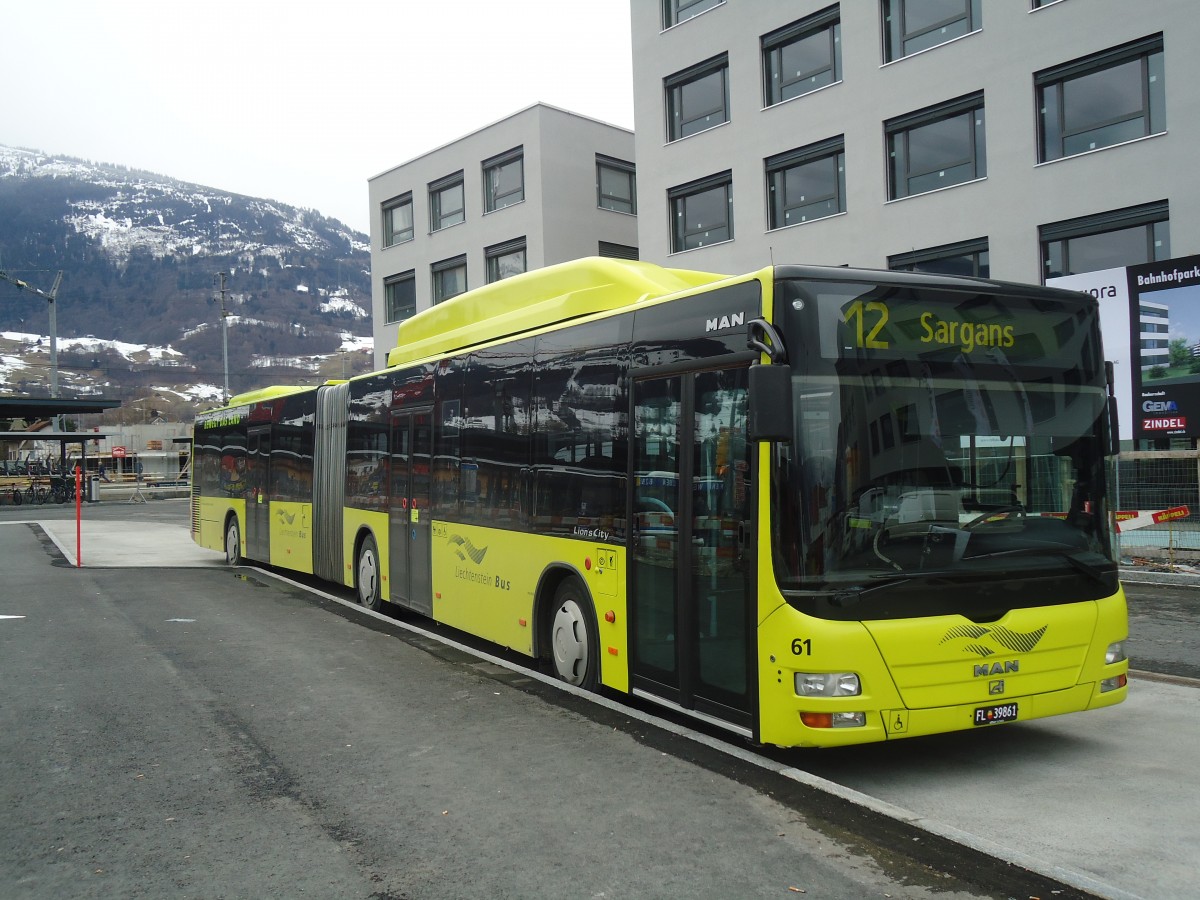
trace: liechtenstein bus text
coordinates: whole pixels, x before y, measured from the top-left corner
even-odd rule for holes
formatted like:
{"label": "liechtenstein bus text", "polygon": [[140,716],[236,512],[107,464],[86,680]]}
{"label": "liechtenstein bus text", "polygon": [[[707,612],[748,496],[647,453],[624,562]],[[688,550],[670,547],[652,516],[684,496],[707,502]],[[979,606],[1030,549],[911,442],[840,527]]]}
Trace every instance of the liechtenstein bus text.
{"label": "liechtenstein bus text", "polygon": [[786,746],[831,746],[985,727],[1116,704],[1127,694],[1127,613],[1114,556],[1108,486],[1113,424],[1095,300],[1087,295],[990,281],[787,265],[731,277],[592,258],[520,275],[453,298],[402,323],[386,369],[347,381],[253,391],[197,418],[194,436],[193,534],[202,546],[354,587],[362,605],[403,607],[528,655],[571,684],[637,694],[762,742]]}

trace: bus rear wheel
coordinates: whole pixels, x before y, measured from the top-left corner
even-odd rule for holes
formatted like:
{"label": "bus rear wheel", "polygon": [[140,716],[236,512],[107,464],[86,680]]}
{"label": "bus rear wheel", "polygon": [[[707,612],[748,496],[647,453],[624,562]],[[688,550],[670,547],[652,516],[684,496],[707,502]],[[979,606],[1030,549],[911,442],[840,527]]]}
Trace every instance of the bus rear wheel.
{"label": "bus rear wheel", "polygon": [[549,638],[552,665],[556,676],[567,683],[589,690],[594,690],[598,682],[598,642],[591,603],[586,590],[577,578],[569,577],[556,590],[550,625]]}
{"label": "bus rear wheel", "polygon": [[237,517],[231,517],[227,523],[225,537],[225,551],[227,564],[231,566],[237,566],[241,564],[242,558],[240,543],[240,530]]}
{"label": "bus rear wheel", "polygon": [[378,612],[382,607],[379,555],[376,542],[373,536],[368,535],[363,541],[359,551],[356,567],[356,585],[358,602],[365,607]]}

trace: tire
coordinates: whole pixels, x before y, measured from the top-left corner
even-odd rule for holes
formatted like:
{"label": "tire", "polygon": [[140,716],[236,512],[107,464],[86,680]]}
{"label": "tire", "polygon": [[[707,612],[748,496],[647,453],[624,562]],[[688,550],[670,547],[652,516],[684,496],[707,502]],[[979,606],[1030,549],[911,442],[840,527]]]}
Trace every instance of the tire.
{"label": "tire", "polygon": [[373,536],[367,534],[360,547],[355,568],[355,582],[358,602],[366,608],[377,612],[382,609],[380,560],[377,545]]}
{"label": "tire", "polygon": [[227,564],[231,566],[239,566],[242,562],[242,557],[240,541],[240,529],[236,516],[232,516],[228,521],[225,534],[225,551]]}
{"label": "tire", "polygon": [[576,577],[569,577],[561,583],[556,591],[550,620],[549,645],[552,666],[555,676],[568,683],[590,691],[596,689],[598,682],[599,659],[597,631],[592,610],[592,604],[584,587]]}

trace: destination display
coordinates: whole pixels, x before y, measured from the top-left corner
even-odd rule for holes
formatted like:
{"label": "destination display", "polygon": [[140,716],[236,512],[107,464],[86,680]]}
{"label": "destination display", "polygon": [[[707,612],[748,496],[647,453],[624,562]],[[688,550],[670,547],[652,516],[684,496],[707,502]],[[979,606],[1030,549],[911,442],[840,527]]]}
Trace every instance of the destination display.
{"label": "destination display", "polygon": [[821,357],[832,360],[937,359],[948,361],[961,357],[972,363],[995,363],[1014,366],[1030,365],[1069,368],[1083,364],[1093,372],[1099,363],[1098,350],[1090,340],[1098,314],[1095,304],[1043,294],[1033,296],[923,290],[887,286],[832,282],[822,283],[798,283],[800,296],[792,304],[816,306]]}

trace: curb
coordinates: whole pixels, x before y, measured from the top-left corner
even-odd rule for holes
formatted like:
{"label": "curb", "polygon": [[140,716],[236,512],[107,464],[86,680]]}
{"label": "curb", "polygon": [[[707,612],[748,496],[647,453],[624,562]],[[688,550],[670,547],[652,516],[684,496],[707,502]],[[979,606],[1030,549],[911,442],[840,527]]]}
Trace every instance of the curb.
{"label": "curb", "polygon": [[1119,579],[1124,582],[1147,584],[1165,584],[1200,587],[1200,574],[1181,572],[1164,571],[1147,568],[1138,568],[1120,567],[1119,572]]}

